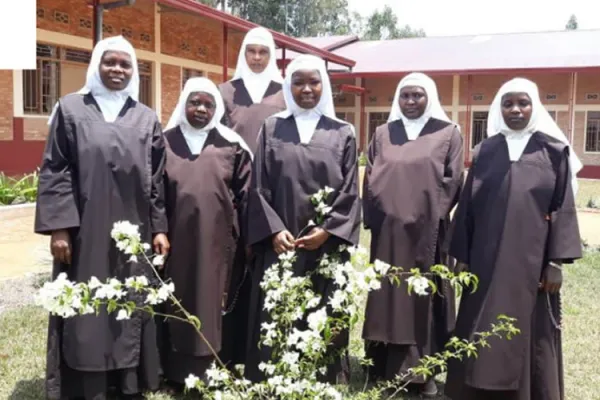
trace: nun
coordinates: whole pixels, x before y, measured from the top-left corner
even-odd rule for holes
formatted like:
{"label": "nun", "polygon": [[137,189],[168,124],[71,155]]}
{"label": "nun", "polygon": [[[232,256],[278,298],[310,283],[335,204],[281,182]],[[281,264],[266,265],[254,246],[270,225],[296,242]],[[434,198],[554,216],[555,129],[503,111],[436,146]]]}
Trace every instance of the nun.
{"label": "nun", "polygon": [[[163,368],[165,378],[169,381],[181,385],[190,373],[203,377],[206,370],[214,360],[213,352],[221,350],[222,314],[227,285],[232,273],[236,248],[244,244],[247,191],[250,183],[252,155],[243,139],[237,134],[219,122],[224,114],[223,101],[216,85],[206,78],[191,78],[187,82],[165,131],[167,143],[167,160],[165,168],[165,194],[171,251],[165,269],[165,275],[175,284],[175,295],[187,311],[199,318],[202,323],[201,331],[210,345],[206,344],[190,325],[173,319],[166,320]],[[168,306],[168,314],[176,315],[179,310]]]}
{"label": "nun", "polygon": [[[259,285],[265,270],[278,260],[278,254],[296,249],[298,258],[293,268],[295,276],[305,276],[307,272],[315,270],[322,255],[337,250],[341,244],[356,245],[359,239],[360,221],[360,204],[358,189],[357,149],[353,127],[335,117],[331,87],[324,61],[314,56],[300,55],[288,67],[283,91],[287,109],[267,119],[260,132],[259,143],[254,161],[248,208],[248,241],[255,255],[252,294],[250,305],[248,346],[247,377],[256,382],[265,378],[258,368],[259,363],[271,360],[269,347],[259,346],[261,324],[269,320],[268,314],[263,311],[264,295]],[[305,229],[315,213],[310,197],[326,187],[334,189],[330,197],[331,212],[326,216],[323,223],[311,229]],[[332,382],[343,383],[348,381],[348,367],[346,358],[339,357],[330,367],[323,379]],[[333,293],[333,282],[314,276],[314,290],[326,302]],[[348,332],[343,332],[336,337],[331,351],[341,354],[348,344]]]}
{"label": "nun", "polygon": [[507,82],[500,88],[490,108],[486,139],[474,151],[473,160],[453,223],[454,229],[449,253],[456,258],[460,270],[468,270],[480,278],[479,289],[474,293],[465,293],[461,299],[455,332],[458,338],[472,340],[476,332],[487,331],[500,313],[515,318],[520,333],[510,340],[497,338],[489,339],[490,347],[479,350],[478,357],[451,361],[445,392],[453,400],[564,400],[560,289],[563,281],[562,267],[583,256],[574,198],[577,172],[581,169],[581,162],[571,150],[567,139],[542,105],[536,84],[526,79],[517,78]]}
{"label": "nun", "polygon": [[[377,259],[408,271],[416,267],[426,276],[430,276],[430,267],[439,264],[449,265],[447,255],[442,249],[448,230],[451,211],[456,203],[464,167],[462,137],[458,127],[446,115],[440,103],[435,82],[423,73],[411,73],[401,80],[396,90],[388,122],[376,129],[368,149],[368,163],[363,184],[364,226],[371,231],[371,260]],[[404,280],[400,287],[384,280],[382,289],[369,294],[362,337],[366,340],[367,356],[374,362],[369,372],[373,380],[390,380],[416,366],[419,360],[442,349],[453,327],[455,317],[453,292],[447,283],[437,281],[439,292],[434,295],[422,297],[408,294]],[[426,381],[419,377],[410,376],[411,380],[423,395],[436,395],[437,389],[433,378]]]}
{"label": "nun", "polygon": [[266,118],[285,109],[285,104],[282,92],[282,85],[283,79],[278,69],[276,62],[275,44],[271,33],[266,28],[258,27],[249,31],[244,38],[239,54],[235,73],[233,79],[218,86],[225,102],[225,124],[243,137],[254,153],[257,144],[257,136]]}
{"label": "nun", "polygon": [[[152,280],[153,274],[148,266],[128,261],[128,257],[118,251],[110,235],[114,222],[126,220],[139,226],[142,241],[152,243],[155,252],[166,256],[169,248],[164,200],[163,172],[165,161],[165,147],[161,127],[154,112],[138,101],[139,79],[136,56],[131,43],[119,36],[101,40],[94,48],[83,89],[60,99],[50,119],[50,127],[40,171],[34,232],[50,236],[50,246],[53,259],[53,277],[64,271],[73,282],[87,282],[92,276],[104,281],[112,276],[123,281],[128,277],[145,275]],[[99,315],[82,316],[66,319],[50,316],[47,349],[46,394],[48,399],[80,398],[87,399],[105,399],[110,388],[117,389],[117,396],[136,398],[145,390],[157,390],[159,383],[159,362],[155,336],[156,330],[153,320],[147,313],[134,312],[129,320],[119,320],[102,310]],[[143,305],[143,294],[129,293],[127,300]]]}
{"label": "nun", "polygon": [[[246,34],[239,53],[236,72],[232,80],[221,84],[219,88],[225,104],[225,112],[223,123],[241,136],[248,145],[253,154],[256,150],[258,134],[266,118],[286,108],[281,89],[283,80],[276,64],[275,44],[271,33],[265,28],[259,27],[251,30]],[[232,365],[245,363],[247,329],[248,323],[248,306],[251,282],[250,273],[252,272],[248,269],[236,272],[232,279],[228,290],[230,294],[224,319],[224,346],[221,354],[222,358]],[[238,248],[236,255],[237,262],[252,263],[252,256],[248,249]]]}

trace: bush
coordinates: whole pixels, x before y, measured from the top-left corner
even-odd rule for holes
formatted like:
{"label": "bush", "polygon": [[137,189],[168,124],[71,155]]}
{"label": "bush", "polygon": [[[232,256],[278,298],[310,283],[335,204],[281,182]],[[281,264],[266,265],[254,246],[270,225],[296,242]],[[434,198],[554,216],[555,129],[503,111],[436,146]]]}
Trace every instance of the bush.
{"label": "bush", "polygon": [[37,195],[38,179],[39,179],[37,171],[36,172],[20,177],[7,177],[4,173],[0,173],[0,205],[13,205],[34,202]]}
{"label": "bush", "polygon": [[367,157],[365,153],[361,153],[359,157],[358,163],[359,161],[359,166],[363,167],[367,165],[368,161]]}
{"label": "bush", "polygon": [[592,197],[588,200],[587,207],[587,208],[598,209],[600,209],[600,197]]}

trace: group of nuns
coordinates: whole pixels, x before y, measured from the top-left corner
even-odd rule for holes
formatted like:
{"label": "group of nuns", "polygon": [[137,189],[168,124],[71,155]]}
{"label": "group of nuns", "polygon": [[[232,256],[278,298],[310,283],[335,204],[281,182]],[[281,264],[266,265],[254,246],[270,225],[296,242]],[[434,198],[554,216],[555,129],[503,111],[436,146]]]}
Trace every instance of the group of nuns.
{"label": "group of nuns", "polygon": [[[486,138],[474,151],[472,163],[464,180],[463,138],[457,125],[443,112],[434,81],[421,73],[411,73],[398,84],[388,122],[375,130],[370,141],[361,200],[355,130],[350,124],[336,118],[330,81],[323,60],[304,54],[290,62],[283,80],[276,66],[274,40],[267,30],[256,27],[244,38],[234,78],[218,87],[207,78],[189,78],[164,132],[154,111],[138,101],[139,81],[136,56],[132,45],[120,36],[99,41],[93,52],[84,88],[59,100],[49,120],[49,133],[40,172],[35,231],[50,237],[54,277],[64,271],[72,281],[143,276],[155,283],[151,269],[119,252],[109,234],[116,221],[128,221],[139,226],[142,239],[167,260],[160,273],[175,284],[175,294],[188,311],[199,318],[209,346],[187,324],[136,312],[126,321],[104,313],[65,319],[50,316],[47,347],[46,396],[51,399],[141,398],[142,393],[167,386],[177,391],[190,373],[201,377],[214,361],[213,349],[227,365],[245,364],[245,377],[257,382],[264,378],[258,364],[269,359],[268,347],[259,348],[261,324],[269,318],[263,309],[264,295],[259,285],[265,271],[284,252],[297,249],[296,275],[314,270],[321,256],[343,245],[358,245],[361,222],[371,233],[371,257],[404,269],[417,268],[431,279],[430,266],[443,263],[455,271],[469,271],[480,278],[478,291],[463,293],[457,317],[453,288],[438,279],[438,292],[430,296],[408,295],[404,281],[399,288],[384,279],[382,289],[369,294],[363,331],[367,356],[374,362],[367,370],[371,381],[386,381],[406,372],[425,356],[441,351],[451,335],[473,340],[475,332],[488,331],[500,313],[515,318],[521,333],[510,340],[493,338],[477,357],[451,361],[444,393],[454,400],[563,400],[560,292],[563,265],[582,257],[574,195],[580,163],[564,135],[541,104],[536,84],[517,77],[500,88],[491,106]],[[310,197],[325,186],[334,189],[329,200],[331,211],[320,225],[304,230],[315,213]],[[321,379],[342,385],[350,380],[347,356],[332,364]],[[416,379],[410,389],[428,397],[438,393],[434,379]],[[332,281],[314,279],[314,288],[326,303],[334,289]],[[348,349],[348,331],[336,336],[331,351]],[[128,299],[142,305],[145,297],[129,292]],[[178,313],[167,304],[161,313]]]}

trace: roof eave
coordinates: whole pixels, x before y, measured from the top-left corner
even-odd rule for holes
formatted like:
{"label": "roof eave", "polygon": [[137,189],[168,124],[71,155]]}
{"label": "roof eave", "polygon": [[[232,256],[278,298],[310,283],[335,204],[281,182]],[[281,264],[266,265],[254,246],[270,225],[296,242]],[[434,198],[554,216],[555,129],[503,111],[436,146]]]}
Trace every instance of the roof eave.
{"label": "roof eave", "polygon": [[[219,21],[228,26],[239,30],[245,32],[258,26],[258,25],[218,10],[206,5],[190,0],[153,0],[154,2],[183,10]],[[319,56],[325,60],[331,62],[351,68],[355,66],[356,62],[349,59],[305,43],[270,29],[276,44],[300,53],[309,53]]]}
{"label": "roof eave", "polygon": [[[518,73],[561,73],[584,72],[600,72],[600,66],[575,66],[571,67],[546,67],[524,68],[479,69],[471,69],[435,70],[420,70],[418,71],[432,76],[439,75],[491,75],[507,73],[513,74]],[[358,71],[352,72],[339,72],[331,71],[332,78],[371,78],[396,77],[405,75],[414,71],[406,71],[401,70],[397,71],[373,72],[362,72]]]}

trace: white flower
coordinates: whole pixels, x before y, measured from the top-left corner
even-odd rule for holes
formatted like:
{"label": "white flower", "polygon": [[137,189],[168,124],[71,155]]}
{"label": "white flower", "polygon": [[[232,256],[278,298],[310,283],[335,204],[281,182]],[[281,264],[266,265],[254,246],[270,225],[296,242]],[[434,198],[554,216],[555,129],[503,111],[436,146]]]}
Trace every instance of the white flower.
{"label": "white flower", "polygon": [[330,194],[334,192],[334,189],[330,187],[326,186],[325,187],[324,189],[323,189],[326,194]]}
{"label": "white flower", "polygon": [[111,237],[116,240],[123,238],[130,238],[139,240],[140,236],[139,229],[137,225],[133,225],[128,221],[119,221],[113,224],[113,228],[111,232]]}
{"label": "white flower", "polygon": [[276,367],[275,365],[268,363],[270,364],[264,363],[260,363],[259,366],[259,370],[263,371],[267,375],[273,375],[275,371]]}
{"label": "white flower", "polygon": [[199,378],[192,374],[190,374],[185,380],[185,384],[186,388],[190,389],[194,389],[200,381]]}
{"label": "white flower", "polygon": [[340,311],[344,309],[344,303],[348,300],[347,295],[344,291],[338,290],[336,292],[335,290],[333,297],[331,297],[329,303],[334,310],[336,311]]}
{"label": "white flower", "polygon": [[338,269],[335,273],[334,280],[335,278],[335,282],[338,286],[342,287],[347,283],[347,279],[345,273],[341,270]]}
{"label": "white flower", "polygon": [[374,267],[375,271],[379,273],[381,275],[386,275],[389,270],[391,266],[388,264],[376,259],[374,263]]}
{"label": "white flower", "polygon": [[308,315],[307,320],[310,329],[320,332],[324,329],[327,321],[327,313],[325,307],[324,307],[319,310]]}
{"label": "white flower", "polygon": [[147,251],[151,249],[151,248],[150,244],[146,243],[143,243],[142,246],[143,250]]}
{"label": "white flower", "polygon": [[137,263],[138,261],[138,259],[136,255],[131,255],[128,261],[130,262]]}
{"label": "white flower", "polygon": [[152,264],[155,266],[161,266],[164,264],[165,260],[165,256],[163,255],[156,255],[153,259]]}
{"label": "white flower", "polygon": [[130,316],[129,312],[125,309],[120,309],[117,315],[116,320],[126,320],[130,319]]}
{"label": "white flower", "polygon": [[417,295],[424,296],[429,294],[427,290],[429,286],[429,282],[427,278],[420,276],[421,277],[412,276],[407,279],[408,284],[411,285],[414,291]]}
{"label": "white flower", "polygon": [[319,296],[315,296],[309,300],[306,306],[307,309],[312,309],[317,308],[321,301],[321,297]]}
{"label": "white flower", "polygon": [[89,280],[88,287],[91,290],[93,290],[102,286],[102,283],[94,276]]}
{"label": "white flower", "polygon": [[295,352],[285,352],[281,358],[281,361],[291,366],[295,365],[298,362],[299,358],[299,353]]}

